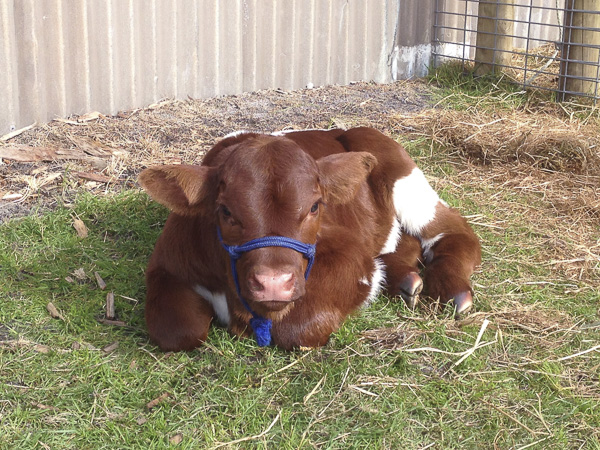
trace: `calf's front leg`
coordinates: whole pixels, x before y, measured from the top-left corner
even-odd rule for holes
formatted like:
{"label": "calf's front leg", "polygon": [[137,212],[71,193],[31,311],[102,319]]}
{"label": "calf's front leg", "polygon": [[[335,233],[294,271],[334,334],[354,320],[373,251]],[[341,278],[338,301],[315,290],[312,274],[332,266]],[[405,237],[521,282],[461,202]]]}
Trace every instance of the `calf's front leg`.
{"label": "calf's front leg", "polygon": [[145,311],[146,322],[150,337],[163,351],[188,351],[198,347],[206,340],[210,324],[214,315],[213,307],[188,285],[163,269],[156,268],[149,271],[146,276],[147,292]]}

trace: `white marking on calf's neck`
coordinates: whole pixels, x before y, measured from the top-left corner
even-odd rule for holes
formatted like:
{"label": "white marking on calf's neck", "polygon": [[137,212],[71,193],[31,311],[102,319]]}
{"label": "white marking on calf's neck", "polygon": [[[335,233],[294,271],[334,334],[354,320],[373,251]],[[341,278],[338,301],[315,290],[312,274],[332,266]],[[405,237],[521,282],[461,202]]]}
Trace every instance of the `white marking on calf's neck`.
{"label": "white marking on calf's neck", "polygon": [[214,293],[210,291],[206,288],[200,285],[197,285],[192,289],[201,296],[211,304],[215,312],[218,322],[223,325],[229,325],[230,321],[230,316],[227,303],[225,293]]}
{"label": "white marking on calf's neck", "polygon": [[385,283],[385,265],[381,259],[375,258],[374,261],[375,268],[373,272],[369,283],[362,283],[370,285],[370,291],[366,300],[365,301],[365,305],[367,305],[374,301],[382,290]]}
{"label": "white marking on calf's neck", "polygon": [[419,235],[422,229],[434,219],[436,211],[436,207],[440,200],[438,195],[429,184],[421,170],[415,167],[410,174],[397,180],[394,185],[393,192],[393,201],[397,216],[403,229],[409,233],[415,235]]}
{"label": "white marking on calf's neck", "polygon": [[379,253],[381,255],[387,254],[395,252],[398,244],[401,238],[401,229],[399,220],[394,217],[392,225],[385,243],[383,247]]}

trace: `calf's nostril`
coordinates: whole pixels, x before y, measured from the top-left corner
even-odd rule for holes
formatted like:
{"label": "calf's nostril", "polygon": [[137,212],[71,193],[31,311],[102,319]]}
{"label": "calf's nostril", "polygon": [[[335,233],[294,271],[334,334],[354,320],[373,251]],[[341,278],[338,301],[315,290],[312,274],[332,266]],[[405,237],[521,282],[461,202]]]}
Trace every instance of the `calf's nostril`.
{"label": "calf's nostril", "polygon": [[257,275],[253,275],[249,277],[248,282],[250,290],[258,292],[259,291],[263,291],[265,287],[264,286],[259,279]]}

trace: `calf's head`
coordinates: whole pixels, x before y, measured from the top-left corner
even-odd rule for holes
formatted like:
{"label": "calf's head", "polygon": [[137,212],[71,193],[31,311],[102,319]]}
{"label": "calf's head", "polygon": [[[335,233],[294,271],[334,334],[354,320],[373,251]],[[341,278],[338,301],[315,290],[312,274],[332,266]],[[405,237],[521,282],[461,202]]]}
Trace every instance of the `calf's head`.
{"label": "calf's head", "polygon": [[[219,229],[225,244],[238,246],[255,239],[267,236],[282,236],[308,244],[317,244],[323,214],[326,214],[326,205],[351,202],[377,161],[371,154],[357,152],[339,153],[315,160],[292,141],[284,137],[253,135],[220,150],[219,154],[210,160],[215,166],[160,166],[147,169],[140,174],[140,183],[154,199],[170,208],[174,213],[184,216],[202,215],[203,227],[216,236]],[[267,316],[285,310],[305,293],[305,273],[308,261],[302,254],[292,249],[276,246],[267,246],[243,253],[235,264],[238,275],[240,293],[256,313]],[[233,275],[229,272],[229,286],[234,287]]]}

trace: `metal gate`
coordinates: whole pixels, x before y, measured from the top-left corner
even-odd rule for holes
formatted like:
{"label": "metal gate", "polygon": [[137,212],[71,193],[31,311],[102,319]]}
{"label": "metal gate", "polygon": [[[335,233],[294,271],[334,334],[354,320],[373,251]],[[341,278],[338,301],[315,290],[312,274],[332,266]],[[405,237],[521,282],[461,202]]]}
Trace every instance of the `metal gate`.
{"label": "metal gate", "polygon": [[436,17],[434,27],[434,67],[452,60],[461,62],[464,70],[471,70],[477,75],[499,70],[524,87],[541,89],[556,92],[556,99],[562,101],[577,96],[588,98],[595,104],[600,97],[600,2],[596,0],[436,0]]}

